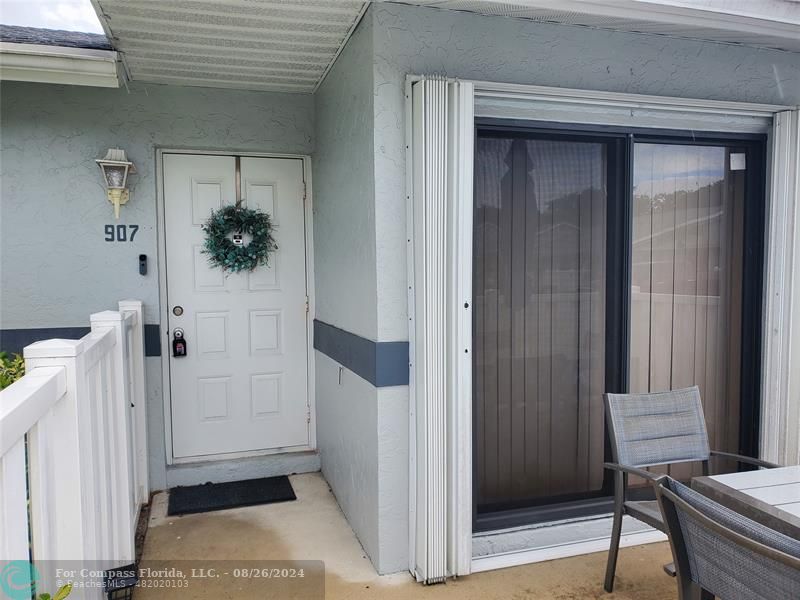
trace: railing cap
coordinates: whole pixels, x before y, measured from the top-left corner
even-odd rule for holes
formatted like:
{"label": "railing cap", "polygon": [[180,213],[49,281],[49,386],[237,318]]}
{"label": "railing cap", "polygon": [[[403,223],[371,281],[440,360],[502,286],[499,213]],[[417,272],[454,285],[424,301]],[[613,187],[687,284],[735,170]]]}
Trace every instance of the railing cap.
{"label": "railing cap", "polygon": [[23,350],[24,359],[35,358],[74,357],[79,355],[83,351],[84,341],[82,340],[59,339],[55,338],[47,340],[36,342],[27,346]]}
{"label": "railing cap", "polygon": [[133,310],[137,308],[141,309],[143,306],[143,302],[140,300],[132,299],[120,300],[118,304],[120,309]]}
{"label": "railing cap", "polygon": [[90,323],[103,322],[118,322],[124,320],[124,316],[121,312],[108,310],[95,313],[90,315]]}

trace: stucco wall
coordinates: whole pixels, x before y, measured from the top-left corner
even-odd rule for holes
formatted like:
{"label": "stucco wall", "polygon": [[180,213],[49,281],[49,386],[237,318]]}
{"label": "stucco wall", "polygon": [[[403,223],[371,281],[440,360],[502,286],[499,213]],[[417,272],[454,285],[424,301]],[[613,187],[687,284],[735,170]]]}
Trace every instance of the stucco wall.
{"label": "stucco wall", "polygon": [[379,534],[379,550],[380,562],[383,572],[388,573],[408,569],[408,528],[409,490],[408,485],[409,463],[409,414],[408,405],[409,397],[408,386],[379,388],[377,395],[378,445],[378,463],[379,467],[378,488]]}
{"label": "stucco wall", "polygon": [[[0,329],[87,326],[89,313],[114,308],[119,299],[136,298],[144,301],[146,323],[159,323],[156,209],[155,147],[281,152],[310,154],[313,147],[313,100],[311,96],[134,84],[127,90],[5,82],[0,89],[0,151],[2,155],[2,181],[0,194]],[[104,224],[115,223],[112,208],[106,200],[95,159],[116,145],[125,149],[139,172],[131,177],[132,199],[122,209],[119,223],[140,225],[134,243],[111,243],[104,241]],[[147,358],[149,435],[152,485],[156,490],[166,486],[163,411],[160,358]],[[145,277],[138,274],[138,254],[149,255],[149,271]]]}
{"label": "stucco wall", "polygon": [[[315,96],[316,124],[314,162],[314,226],[316,319],[372,341],[376,336],[376,318],[375,217],[373,159],[372,29],[370,20],[365,20],[359,26]],[[316,392],[317,438],[323,473],[360,542],[378,570],[382,570],[379,550],[377,388],[346,368],[339,379],[339,364],[316,351]]]}
{"label": "stucco wall", "polygon": [[365,20],[359,26],[315,95],[316,121],[314,163],[314,239],[315,255],[316,319],[368,339],[376,340],[376,299],[373,117],[372,32],[371,21]]}
{"label": "stucco wall", "polygon": [[378,460],[377,389],[354,373],[344,369],[339,384],[339,364],[317,351],[315,357],[317,398],[316,403],[317,425],[317,436],[322,472],[348,521],[374,566],[380,572],[387,572],[382,566],[379,549],[378,482],[379,464]]}
{"label": "stucco wall", "polygon": [[374,41],[375,183],[377,257],[379,278],[378,293],[378,339],[407,339],[407,306],[405,280],[405,239],[397,235],[406,231],[396,225],[406,222],[404,85],[406,74],[440,74],[468,79],[668,96],[795,105],[800,103],[800,54],[673,38],[553,24],[388,3],[373,4],[368,16],[373,20]]}
{"label": "stucco wall", "polygon": [[[144,300],[146,323],[158,323],[158,279],[156,233],[155,146],[165,147],[311,153],[313,141],[313,99],[309,96],[163,86],[131,85],[131,90],[3,82],[1,93],[2,209],[0,241],[3,258],[0,276],[1,328],[84,326],[89,313],[110,308],[121,298],[136,298]],[[116,145],[125,149],[139,172],[131,178],[133,193],[131,201],[121,209],[120,223],[137,224],[141,227],[133,243],[105,243],[103,225],[114,222],[112,207],[106,200],[95,159]],[[149,273],[139,276],[137,258],[141,252],[149,256]]]}

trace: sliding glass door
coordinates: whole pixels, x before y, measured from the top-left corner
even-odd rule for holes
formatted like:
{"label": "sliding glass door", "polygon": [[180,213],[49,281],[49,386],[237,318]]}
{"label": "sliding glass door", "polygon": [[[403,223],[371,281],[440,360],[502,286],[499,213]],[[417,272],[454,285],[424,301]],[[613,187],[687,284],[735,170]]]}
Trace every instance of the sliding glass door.
{"label": "sliding glass door", "polygon": [[[601,464],[609,458],[602,395],[606,391],[658,391],[699,384],[713,447],[738,452],[753,442],[757,363],[745,345],[755,343],[760,312],[760,260],[763,187],[755,177],[759,144],[685,143],[614,132],[584,133],[516,129],[500,126],[478,129],[475,170],[473,272],[474,487],[477,530],[605,511],[611,483]],[[692,465],[671,472],[682,479],[693,475]]]}

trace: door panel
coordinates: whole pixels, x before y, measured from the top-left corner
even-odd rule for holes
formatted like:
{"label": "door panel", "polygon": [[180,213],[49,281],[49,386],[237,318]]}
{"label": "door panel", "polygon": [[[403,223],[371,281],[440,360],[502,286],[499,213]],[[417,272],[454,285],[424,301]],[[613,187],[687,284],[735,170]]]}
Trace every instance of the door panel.
{"label": "door panel", "polygon": [[[305,235],[302,161],[293,159],[241,158],[241,187],[245,205],[261,208],[273,215],[278,250],[271,255],[269,267],[258,267],[253,273],[225,274],[220,268],[210,266],[203,250],[204,236],[201,226],[213,210],[235,202],[235,158],[230,156],[205,156],[164,154],[164,181],[168,314],[170,335],[177,326],[184,330],[188,349],[187,357],[173,358],[169,346],[173,455],[182,458],[308,446],[307,341]],[[184,309],[179,316],[171,311],[176,305]]]}
{"label": "door panel", "polygon": [[602,397],[605,365],[606,146],[602,143],[479,136],[477,148],[474,230],[474,380],[476,484],[478,513],[528,505],[548,498],[578,495],[599,490],[603,485],[604,434]]}
{"label": "door panel", "polygon": [[[696,385],[700,387],[711,447],[736,453],[739,449],[743,257],[745,170],[731,170],[731,147],[636,143],[634,147],[633,244],[631,343],[631,392],[661,391]],[[671,475],[685,479],[701,473],[697,464],[671,468]]]}

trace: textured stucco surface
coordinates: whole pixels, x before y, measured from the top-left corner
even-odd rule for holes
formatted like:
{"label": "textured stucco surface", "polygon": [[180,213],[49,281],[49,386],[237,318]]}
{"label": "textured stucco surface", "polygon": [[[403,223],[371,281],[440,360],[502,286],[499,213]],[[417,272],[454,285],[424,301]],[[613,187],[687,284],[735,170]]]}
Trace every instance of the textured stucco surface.
{"label": "textured stucco surface", "polygon": [[[2,140],[2,219],[0,226],[2,270],[0,274],[1,328],[84,326],[90,313],[114,307],[120,298],[143,299],[147,323],[158,322],[158,275],[156,233],[155,147],[311,153],[313,142],[313,99],[309,96],[133,84],[130,90],[4,82],[0,91]],[[119,223],[140,225],[134,243],[105,243],[103,225],[114,222],[113,209],[105,198],[100,172],[94,161],[110,147],[123,147],[139,172],[131,177],[132,199],[122,209]],[[138,256],[141,252],[149,256],[149,271],[145,277],[138,275]]]}
{"label": "textured stucco surface", "polygon": [[645,35],[552,24],[379,2],[369,10],[374,34],[375,189],[378,284],[378,340],[407,339],[407,306],[405,228],[405,133],[404,88],[406,74],[440,74],[468,79],[680,97],[795,105],[800,103],[800,54],[657,36]]}
{"label": "textured stucco surface", "polygon": [[323,473],[342,510],[367,554],[378,572],[389,572],[381,566],[379,548],[379,470],[377,415],[377,398],[378,390],[364,379],[344,368],[339,384],[339,365],[322,353],[315,351],[316,388],[317,439]]}
{"label": "textured stucco surface", "polygon": [[398,386],[377,389],[378,447],[378,464],[379,554],[382,574],[408,569],[408,527],[409,491],[408,487],[409,459],[409,437],[408,386]]}
{"label": "textured stucco surface", "polygon": [[166,477],[166,447],[164,409],[162,366],[161,357],[147,357],[145,361],[145,367],[147,414],[148,466],[149,479],[151,490],[162,490],[167,488]]}
{"label": "textured stucco surface", "polygon": [[368,339],[376,340],[375,204],[374,199],[372,37],[371,21],[365,19],[357,29],[315,96],[316,124],[314,162],[314,227],[316,319]]}
{"label": "textured stucco surface", "polygon": [[[376,338],[375,206],[374,202],[372,76],[372,21],[364,20],[355,32],[315,96],[314,224],[316,318],[325,323],[372,340]],[[316,385],[317,439],[323,474],[364,549],[377,570],[382,571],[379,549],[379,469],[376,388],[363,378],[345,368],[339,383],[339,364],[317,350],[315,354]]]}
{"label": "textured stucco surface", "polygon": [[[359,26],[316,95],[314,174],[314,223],[316,319],[371,340],[390,341],[379,334],[377,299],[383,286],[405,286],[406,274],[397,272],[393,263],[385,273],[375,259],[385,244],[395,244],[406,236],[402,222],[390,229],[391,238],[376,238],[376,220],[383,208],[375,202],[373,78],[373,41],[372,20],[366,17]],[[338,363],[316,351],[317,433],[323,473],[370,559],[381,574],[407,569],[408,479],[408,436],[407,386],[377,388],[345,368],[339,384]],[[407,333],[400,332],[395,340],[407,340]]]}

